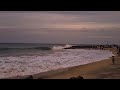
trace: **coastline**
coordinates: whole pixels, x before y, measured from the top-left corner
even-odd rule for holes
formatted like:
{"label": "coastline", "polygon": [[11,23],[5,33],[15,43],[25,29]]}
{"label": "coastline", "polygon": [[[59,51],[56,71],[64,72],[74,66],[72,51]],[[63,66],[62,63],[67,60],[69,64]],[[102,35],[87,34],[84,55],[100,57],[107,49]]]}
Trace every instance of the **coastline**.
{"label": "coastline", "polygon": [[[83,65],[76,66],[68,68],[68,70],[60,73],[54,74],[49,76],[49,75],[44,78],[47,79],[70,79],[72,77],[76,77],[80,75],[83,77],[85,78],[83,79],[97,79],[108,78],[106,75],[105,77],[101,75],[108,72],[109,74],[112,70],[111,69],[115,68],[119,68],[118,66],[120,62],[118,61],[120,59],[117,55],[116,57],[117,54],[115,50],[116,49],[111,48],[107,48],[109,49],[105,49],[108,50],[112,51],[112,52],[115,56],[117,62],[118,60],[117,64],[118,65],[113,65],[111,59],[111,58],[100,61],[87,64]],[[116,78],[120,78],[120,76],[118,77]],[[112,77],[115,78],[117,77]],[[111,76],[110,78],[112,78]]]}
{"label": "coastline", "polygon": [[[61,69],[49,71],[48,72],[44,72],[36,74],[31,75],[33,76],[33,79],[70,79],[72,77],[76,77],[80,75],[85,79],[96,79],[105,78],[99,75],[103,74],[101,73],[109,69],[111,66],[115,66],[111,64],[113,63],[112,62],[110,57],[109,59],[107,59],[91,63],[83,65],[75,66]],[[111,48],[109,48],[105,50],[109,50],[112,51],[113,54],[116,55],[116,52],[115,49]],[[17,78],[15,77],[11,77],[11,78],[8,79],[15,79]],[[22,79],[22,77],[18,77],[20,78],[16,77],[19,79]],[[115,58],[119,58],[116,56],[115,56]],[[24,75],[23,77],[25,77]]]}

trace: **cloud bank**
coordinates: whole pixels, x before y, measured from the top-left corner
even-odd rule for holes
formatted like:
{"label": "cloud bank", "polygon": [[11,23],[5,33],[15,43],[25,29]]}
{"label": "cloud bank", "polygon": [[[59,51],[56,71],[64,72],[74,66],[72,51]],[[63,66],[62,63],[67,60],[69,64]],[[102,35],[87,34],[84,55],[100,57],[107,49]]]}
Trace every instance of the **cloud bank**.
{"label": "cloud bank", "polygon": [[92,43],[108,41],[112,42],[114,41],[117,43],[119,43],[120,37],[119,39],[120,29],[120,12],[118,11],[47,11],[42,11],[34,12],[36,11],[24,12],[21,11],[17,12],[13,11],[6,12],[2,12],[1,10],[0,15],[0,42],[19,42],[42,43]]}

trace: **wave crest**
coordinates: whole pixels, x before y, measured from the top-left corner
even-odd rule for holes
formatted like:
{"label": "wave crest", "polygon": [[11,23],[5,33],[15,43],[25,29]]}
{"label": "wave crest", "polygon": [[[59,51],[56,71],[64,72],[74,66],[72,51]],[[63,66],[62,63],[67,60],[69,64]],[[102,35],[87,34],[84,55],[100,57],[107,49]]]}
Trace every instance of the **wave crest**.
{"label": "wave crest", "polygon": [[52,50],[62,50],[63,49],[72,47],[72,45],[67,44],[64,46],[54,46],[53,45]]}

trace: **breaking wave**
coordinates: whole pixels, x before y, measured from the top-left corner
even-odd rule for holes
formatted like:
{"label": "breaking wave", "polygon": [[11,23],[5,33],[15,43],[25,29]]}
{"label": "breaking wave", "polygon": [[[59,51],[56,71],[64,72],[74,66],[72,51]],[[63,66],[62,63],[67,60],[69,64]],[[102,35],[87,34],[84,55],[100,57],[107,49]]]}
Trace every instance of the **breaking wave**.
{"label": "breaking wave", "polygon": [[64,46],[53,46],[52,50],[59,50],[72,47],[72,45],[67,44]]}

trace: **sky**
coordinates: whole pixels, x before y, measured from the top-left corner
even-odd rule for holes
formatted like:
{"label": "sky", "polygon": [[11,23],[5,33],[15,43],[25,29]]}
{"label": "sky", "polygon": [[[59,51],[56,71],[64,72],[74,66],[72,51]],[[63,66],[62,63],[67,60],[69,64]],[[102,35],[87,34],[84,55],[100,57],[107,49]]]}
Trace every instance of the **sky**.
{"label": "sky", "polygon": [[119,38],[120,32],[120,11],[0,11],[0,43],[60,43],[79,44],[102,44],[100,43],[120,44],[120,36]]}

